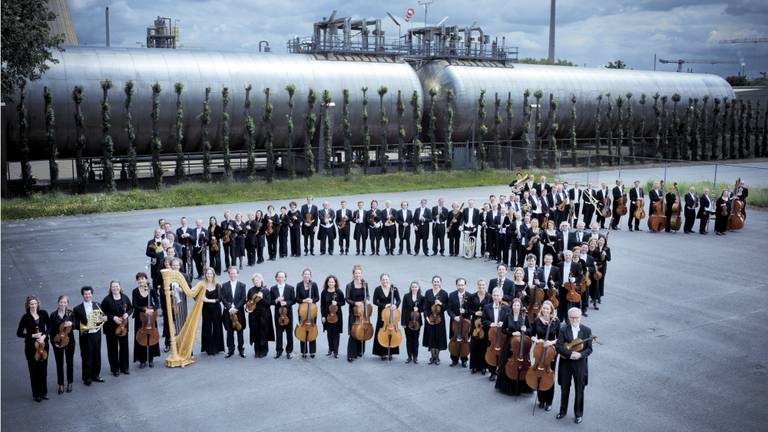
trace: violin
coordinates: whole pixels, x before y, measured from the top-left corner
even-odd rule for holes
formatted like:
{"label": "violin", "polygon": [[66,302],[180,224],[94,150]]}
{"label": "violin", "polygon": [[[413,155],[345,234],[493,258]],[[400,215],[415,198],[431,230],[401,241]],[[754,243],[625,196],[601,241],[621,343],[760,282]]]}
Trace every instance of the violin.
{"label": "violin", "polygon": [[241,322],[240,324],[239,318],[237,312],[231,311],[230,312],[230,318],[232,329],[235,331],[239,331],[243,330],[243,327]]}
{"label": "violin", "polygon": [[420,312],[414,310],[410,312],[410,319],[408,323],[408,328],[414,331],[419,331],[421,327],[420,320],[419,321],[420,316]]}
{"label": "violin", "polygon": [[[121,316],[121,323],[116,327],[115,331],[115,335],[119,337],[127,336],[128,332],[128,319]],[[123,304],[123,306],[124,316],[127,309],[127,304]]]}
{"label": "violin", "polygon": [[[328,310],[328,314],[326,318],[326,322],[330,324],[334,324],[338,322],[338,309],[339,309],[338,305],[334,304],[330,304]],[[336,291],[334,291],[332,300],[335,301],[336,299]]]}
{"label": "violin", "polygon": [[71,311],[67,310],[65,313],[65,321],[60,324],[57,333],[52,340],[55,347],[62,349],[69,345],[70,339],[70,335],[72,330],[72,326]]}
{"label": "violin", "polygon": [[548,300],[552,303],[554,308],[556,309],[559,307],[558,290],[554,285],[554,282],[550,279],[548,291]]}
{"label": "violin", "polygon": [[531,365],[530,362],[530,352],[532,344],[530,337],[522,333],[520,335],[512,336],[511,347],[511,354],[505,366],[505,372],[508,378],[515,381],[520,381],[522,376],[526,374]]}
{"label": "violin", "polygon": [[[451,329],[453,335],[449,343],[449,351],[452,356],[465,358],[469,356],[470,349],[469,340],[469,335],[471,324],[469,320],[463,316],[459,315],[460,321],[452,320],[451,325]],[[460,301],[460,310],[466,301],[466,294],[459,298],[460,300],[464,299],[464,301]]]}
{"label": "violin", "polygon": [[525,380],[529,387],[537,391],[541,390],[546,391],[553,387],[554,383],[554,372],[551,365],[556,357],[557,353],[554,346],[545,346],[545,342],[548,338],[549,332],[553,318],[547,326],[545,339],[533,347],[533,353],[534,363],[526,372]]}
{"label": "violin", "polygon": [[369,319],[372,313],[372,305],[367,302],[367,298],[363,298],[363,306],[354,306],[354,312],[356,319],[355,323],[352,326],[352,335],[356,340],[361,341],[370,340],[373,336],[374,330]]}
{"label": "violin", "polygon": [[316,340],[318,335],[318,331],[316,323],[317,313],[317,305],[314,303],[300,303],[298,307],[299,323],[295,326],[294,335],[302,342],[311,342]]}
{"label": "violin", "polygon": [[262,300],[263,296],[258,296],[258,294],[262,291],[258,290],[250,297],[250,298],[246,303],[245,308],[246,312],[250,313],[249,314],[254,312],[258,303]]}
{"label": "violin", "polygon": [[[580,352],[584,349],[585,345],[589,342],[593,342],[599,344],[600,344],[596,335],[591,337],[583,340],[578,338],[574,338],[571,342],[564,343],[564,348],[573,352]],[[566,359],[567,357],[561,354],[562,358]]]}
{"label": "violin", "polygon": [[[46,349],[46,345],[43,337],[42,337],[35,340],[34,344],[35,350],[34,359],[37,361],[45,361],[48,357],[48,353]],[[39,328],[35,327],[35,333],[40,333]]]}
{"label": "violin", "polygon": [[477,317],[474,321],[474,328],[472,333],[472,337],[480,339],[484,338],[485,334],[485,332],[482,323],[482,319],[478,318]]}
{"label": "violin", "polygon": [[636,200],[635,203],[636,208],[634,213],[633,215],[636,219],[640,220],[645,218],[646,214],[644,208],[644,199],[641,197]]}
{"label": "violin", "polygon": [[290,322],[290,318],[288,316],[288,308],[284,306],[282,306],[278,308],[278,325],[282,326],[283,327],[287,326]]}
{"label": "violin", "polygon": [[400,346],[402,340],[402,336],[398,326],[400,319],[400,312],[392,300],[395,287],[390,287],[390,305],[382,311],[382,317],[383,325],[379,330],[377,336],[377,340],[382,347],[391,348],[395,348]]}
{"label": "violin", "polygon": [[438,304],[433,304],[431,308],[431,312],[428,318],[429,322],[433,325],[437,325],[442,323],[442,306]]}
{"label": "violin", "polygon": [[136,341],[139,345],[147,347],[155,345],[159,343],[160,337],[157,325],[157,318],[155,313],[148,313],[154,311],[151,306],[148,306],[144,311],[140,313],[141,328],[136,333]]}
{"label": "violin", "polygon": [[572,276],[572,273],[569,274],[568,282],[563,284],[563,289],[567,290],[566,297],[566,301],[573,303],[581,303],[581,294],[576,290],[579,290],[576,283],[569,282]]}

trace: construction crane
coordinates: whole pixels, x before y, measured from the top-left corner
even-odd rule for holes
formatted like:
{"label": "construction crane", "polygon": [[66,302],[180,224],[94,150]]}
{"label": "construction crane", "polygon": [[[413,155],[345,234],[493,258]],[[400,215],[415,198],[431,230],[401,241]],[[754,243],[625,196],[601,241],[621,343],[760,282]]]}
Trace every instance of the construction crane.
{"label": "construction crane", "polygon": [[718,43],[721,44],[726,44],[749,43],[768,43],[768,38],[763,37],[759,38],[741,38],[733,39],[719,40]]}
{"label": "construction crane", "polygon": [[666,59],[658,59],[658,62],[662,64],[677,64],[677,72],[682,72],[683,64],[741,64],[737,61],[717,60],[712,60],[690,59],[678,59],[674,60]]}

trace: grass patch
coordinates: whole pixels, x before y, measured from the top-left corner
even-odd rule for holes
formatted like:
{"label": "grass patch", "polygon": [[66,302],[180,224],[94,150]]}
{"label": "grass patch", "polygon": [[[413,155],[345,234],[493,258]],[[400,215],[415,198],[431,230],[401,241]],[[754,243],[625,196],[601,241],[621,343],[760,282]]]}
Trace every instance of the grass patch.
{"label": "grass patch", "polygon": [[466,171],[411,173],[397,173],[374,175],[353,175],[349,177],[316,176],[308,178],[277,180],[268,185],[265,181],[208,183],[192,182],[166,187],[159,191],[149,190],[136,190],[94,194],[72,195],[59,192],[35,194],[27,198],[2,199],[2,220],[38,218],[173,207],[222,204],[255,201],[289,199],[303,197],[309,194],[317,196],[333,196],[385,192],[395,192],[447,188],[456,188],[501,185],[507,185],[514,177],[509,171],[485,170],[480,172]]}
{"label": "grass patch", "polygon": [[[686,194],[691,185],[695,188],[698,197],[703,193],[704,188],[710,188],[710,193],[709,195],[713,202],[718,199],[722,191],[727,187],[732,193],[734,190],[734,183],[718,182],[714,189],[712,181],[701,181],[699,182],[678,182],[678,190],[681,195]],[[762,187],[748,187],[747,206],[764,208],[768,207],[768,188]],[[644,186],[646,193],[653,187],[655,180],[647,180]],[[671,187],[671,183],[667,186]]]}

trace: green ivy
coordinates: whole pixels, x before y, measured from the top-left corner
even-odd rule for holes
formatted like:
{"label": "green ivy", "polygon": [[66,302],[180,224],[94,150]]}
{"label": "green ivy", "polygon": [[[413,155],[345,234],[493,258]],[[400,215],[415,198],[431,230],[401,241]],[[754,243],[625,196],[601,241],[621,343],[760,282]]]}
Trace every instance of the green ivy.
{"label": "green ivy", "polygon": [[314,156],[312,148],[312,142],[316,129],[316,123],[317,119],[314,110],[314,106],[317,100],[315,91],[310,87],[308,94],[307,101],[308,105],[307,114],[305,121],[306,127],[306,137],[304,147],[304,151],[306,167],[306,175],[309,177],[315,174],[315,165]]}
{"label": "green ivy", "polygon": [[104,185],[107,192],[114,192],[116,188],[114,177],[114,172],[112,160],[114,155],[114,143],[110,134],[111,124],[111,108],[108,102],[108,92],[113,86],[112,80],[104,80],[100,82],[103,93],[102,104],[101,103],[102,113],[103,152],[103,166],[102,173]]}
{"label": "green ivy", "polygon": [[[513,104],[512,99],[511,92],[508,92],[506,104],[506,122],[507,128],[506,130],[508,147],[510,152],[513,153],[513,144],[512,142],[514,133],[513,126],[513,120],[514,116],[513,111]],[[508,169],[513,170],[514,168],[514,159],[510,158],[511,165]]]}
{"label": "green ivy", "polygon": [[594,137],[595,145],[595,162],[599,167],[601,164],[600,154],[601,142],[601,118],[602,120],[601,112],[603,96],[602,93],[596,97],[597,103],[596,102],[595,123],[595,139]]}
{"label": "green ivy", "polygon": [[571,101],[570,118],[571,127],[570,134],[571,146],[572,164],[574,167],[577,166],[577,155],[576,151],[577,141],[576,125],[577,115],[577,111],[576,106],[577,100],[576,96],[572,94],[570,100]]}
{"label": "green ivy", "polygon": [[383,85],[379,87],[377,92],[380,100],[380,112],[381,142],[378,159],[381,166],[381,173],[388,173],[388,147],[387,138],[388,140],[387,128],[389,121],[386,115],[383,99],[389,89]]}
{"label": "green ivy", "polygon": [[710,147],[710,151],[709,160],[717,160],[718,156],[719,144],[723,138],[722,136],[721,115],[720,117],[721,107],[721,102],[720,98],[715,98],[713,102],[712,118],[713,122],[712,126],[712,130],[714,134]]}
{"label": "green ivy", "polygon": [[184,165],[185,159],[183,142],[184,144],[183,113],[183,102],[182,95],[184,87],[181,82],[175,82],[174,89],[176,96],[175,143],[176,158],[175,175],[179,181],[184,179],[185,173]]}
{"label": "green ivy", "polygon": [[670,157],[673,159],[680,159],[680,154],[679,133],[681,125],[677,112],[677,106],[681,99],[680,94],[674,93],[672,97],[673,106],[672,119],[672,131],[673,145],[671,155]]}
{"label": "green ivy", "polygon": [[488,131],[488,129],[485,123],[486,112],[485,107],[485,90],[481,88],[478,100],[478,124],[479,138],[477,142],[477,158],[478,160],[477,167],[480,171],[486,169],[486,163],[487,155],[486,157],[485,137]]}
{"label": "green ivy", "polygon": [[436,126],[435,103],[435,98],[437,94],[437,88],[431,87],[428,92],[430,99],[428,117],[429,115],[429,128],[430,150],[430,158],[432,171],[438,171],[438,162],[436,145]]}
{"label": "green ivy", "polygon": [[541,109],[541,100],[543,96],[542,90],[536,90],[533,95],[536,101],[536,107],[534,129],[534,136],[536,152],[536,163],[537,167],[542,168],[542,153],[543,147],[541,139],[542,122]]}
{"label": "green ivy", "polygon": [[264,88],[265,102],[264,113],[262,119],[264,124],[265,138],[265,148],[267,160],[266,163],[266,179],[267,183],[271,183],[273,181],[275,174],[275,158],[273,140],[273,127],[272,122],[273,106],[270,100],[270,88]]}
{"label": "green ivy", "polygon": [[414,125],[414,139],[412,151],[412,164],[414,168],[414,172],[418,173],[422,172],[420,161],[420,157],[422,148],[422,144],[420,138],[422,130],[421,119],[421,111],[418,92],[414,90],[412,94],[410,103],[412,108]]}
{"label": "green ivy", "polygon": [[323,104],[323,132],[325,156],[325,163],[324,170],[327,175],[333,175],[333,156],[332,127],[330,115],[330,108],[329,106],[332,101],[329,90],[324,90],[321,97]]}
{"label": "green ivy", "polygon": [[368,124],[368,115],[367,106],[369,102],[367,95],[368,87],[362,87],[361,90],[363,94],[362,107],[362,124],[363,136],[362,165],[363,173],[367,175],[370,164],[370,130]]}
{"label": "green ivy", "polygon": [[396,106],[397,118],[398,140],[398,159],[399,171],[405,171],[405,140],[406,132],[403,123],[403,117],[405,109],[405,102],[401,90],[398,90]]}
{"label": "green ivy", "polygon": [[523,94],[523,129],[522,136],[524,141],[524,145],[526,149],[526,157],[525,168],[528,169],[533,166],[533,150],[532,148],[533,144],[530,139],[531,122],[530,120],[531,110],[529,102],[530,93],[529,89],[526,89]]}
{"label": "green ivy", "polygon": [[131,110],[134,91],[134,82],[130,80],[126,82],[124,89],[125,97],[124,103],[125,115],[125,130],[128,141],[128,156],[129,160],[128,169],[128,175],[132,188],[138,188],[138,183],[137,160],[136,143],[135,145],[136,136],[134,127],[132,121],[132,115]]}
{"label": "green ivy", "polygon": [[203,109],[200,117],[201,121],[201,136],[203,152],[203,176],[205,182],[212,182],[211,166],[211,145],[208,134],[208,128],[210,121],[211,110],[209,104],[211,89],[210,87],[205,87],[205,94],[203,104]]}
{"label": "green ivy", "polygon": [[252,85],[248,84],[245,88],[244,115],[245,121],[245,140],[247,151],[247,166],[248,178],[251,180],[255,180],[256,176],[255,155],[255,122],[251,113],[252,102],[251,97]]}
{"label": "green ivy", "polygon": [[160,154],[162,149],[162,145],[159,132],[160,104],[160,100],[161,86],[157,81],[152,87],[152,109],[151,113],[152,125],[152,137],[151,141],[152,157],[152,168],[155,188],[160,189],[163,185],[163,181],[162,177],[163,173],[162,165],[160,159]]}
{"label": "green ivy", "polygon": [[289,174],[291,178],[295,178],[296,176],[293,147],[294,141],[294,123],[293,119],[294,97],[296,90],[296,86],[293,84],[288,84],[285,89],[289,96],[288,105],[289,110],[286,117],[288,132],[288,147],[290,156],[289,169]]}
{"label": "green ivy", "polygon": [[342,114],[342,125],[344,142],[343,140],[345,158],[344,165],[344,172],[345,176],[351,175],[351,170],[353,155],[351,140],[352,133],[349,115],[349,108],[350,102],[348,89],[343,89],[342,94],[343,103]]}
{"label": "green ivy", "polygon": [[[72,98],[75,105],[75,123],[76,145],[76,169],[78,181],[78,192],[83,193],[88,182],[86,171],[85,162],[83,156],[86,146],[86,140],[84,124],[84,118],[82,110],[83,90],[82,86],[75,86],[72,93]],[[24,97],[23,87],[22,87],[21,96]],[[22,162],[22,176],[24,167]],[[23,106],[20,102],[19,106]],[[22,151],[22,156],[24,155]]]}
{"label": "green ivy", "polygon": [[53,107],[53,98],[49,88],[46,86],[44,89],[45,115],[46,129],[46,137],[49,156],[49,167],[51,187],[54,188],[57,186],[59,172],[58,161],[57,163],[58,152],[55,134],[55,115]]}
{"label": "green ivy", "polygon": [[500,168],[503,166],[502,159],[502,154],[500,141],[501,127],[502,118],[500,112],[501,100],[499,96],[497,91],[494,96],[494,109],[495,107],[494,116],[494,154],[495,164],[496,168]]}
{"label": "green ivy", "polygon": [[20,95],[19,102],[17,106],[17,110],[19,121],[19,129],[21,149],[20,153],[22,181],[23,191],[25,195],[31,193],[33,181],[32,174],[32,170],[29,157],[30,150],[29,145],[28,125],[26,101],[26,82],[20,83]]}
{"label": "green ivy", "polygon": [[223,155],[224,175],[225,181],[231,181],[233,176],[231,162],[230,137],[230,115],[228,111],[229,99],[229,91],[227,87],[222,87],[222,143]]}
{"label": "green ivy", "polygon": [[556,160],[558,151],[557,144],[557,140],[556,136],[559,126],[557,122],[557,112],[558,102],[554,95],[550,93],[549,114],[549,122],[550,124],[549,133],[550,167],[555,168],[556,166]]}
{"label": "green ivy", "polygon": [[454,104],[455,97],[452,89],[448,89],[446,92],[447,109],[446,130],[445,136],[446,146],[446,153],[445,162],[447,170],[451,171],[452,169],[453,155],[454,151],[452,138],[453,132],[453,126],[455,113]]}

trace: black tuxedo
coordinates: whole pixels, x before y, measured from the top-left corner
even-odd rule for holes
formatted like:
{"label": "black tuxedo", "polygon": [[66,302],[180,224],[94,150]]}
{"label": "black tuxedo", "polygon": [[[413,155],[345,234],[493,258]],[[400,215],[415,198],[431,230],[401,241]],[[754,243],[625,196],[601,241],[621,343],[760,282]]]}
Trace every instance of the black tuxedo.
{"label": "black tuxedo", "polygon": [[642,188],[633,188],[630,190],[629,197],[630,201],[628,226],[631,231],[633,228],[638,231],[640,220],[635,218],[634,214],[637,209],[636,201],[641,198],[644,198],[644,193]]}
{"label": "black tuxedo", "polygon": [[[199,233],[196,228],[191,231],[191,239],[190,243],[192,247],[192,257],[195,264],[198,276],[202,276],[204,270],[202,262],[208,240],[208,231],[201,227]],[[190,276],[194,276],[191,273]]]}
{"label": "black tuxedo", "polygon": [[237,260],[235,254],[237,223],[232,219],[228,220],[223,220],[220,224],[222,231],[222,239],[228,230],[232,231],[229,236],[230,240],[229,242],[225,242],[222,240],[222,247],[225,259],[225,269],[237,263]]}
{"label": "black tuxedo", "polygon": [[618,206],[618,200],[623,194],[623,188],[617,185],[613,187],[612,192],[612,214],[611,229],[617,229],[621,216],[617,215],[616,210]]}
{"label": "black tuxedo", "polygon": [[348,253],[350,240],[350,229],[353,218],[353,212],[349,209],[337,209],[335,216],[335,220],[337,227],[341,224],[343,219],[346,218],[346,223],[344,228],[338,228],[338,240],[340,253]]}
{"label": "black tuxedo", "polygon": [[413,223],[415,228],[416,240],[414,251],[417,256],[421,248],[426,256],[429,255],[427,242],[429,237],[429,224],[432,219],[432,214],[430,209],[426,207],[418,207],[414,212]]}
{"label": "black tuxedo", "polygon": [[696,201],[695,196],[689,192],[684,195],[685,204],[684,213],[685,218],[684,227],[684,232],[688,233],[692,232],[692,228],[694,224],[696,217]]}
{"label": "black tuxedo", "polygon": [[709,219],[710,215],[709,209],[711,204],[711,201],[709,197],[705,195],[701,195],[699,202],[700,202],[700,206],[698,210],[697,216],[700,220],[699,229],[700,234],[706,234],[707,223]]}
{"label": "black tuxedo", "polygon": [[287,315],[289,319],[289,323],[285,326],[280,326],[278,322],[280,316],[279,311],[281,307],[277,300],[281,295],[280,291],[277,285],[271,286],[270,291],[272,302],[275,308],[274,318],[276,341],[276,350],[278,354],[283,353],[283,338],[284,332],[287,339],[285,350],[290,354],[293,350],[293,311],[292,307],[296,302],[295,288],[287,283],[284,287],[283,299],[286,303]]}
{"label": "black tuxedo", "polygon": [[[318,209],[316,205],[312,204],[311,207],[305,203],[301,208],[301,232],[304,239],[304,251],[306,256],[308,252],[314,253],[314,233],[318,223]],[[307,219],[307,215],[311,215],[312,223],[308,225],[306,222]]]}
{"label": "black tuxedo", "polygon": [[[611,198],[611,194],[608,189],[600,189],[595,192],[595,197],[598,204],[597,209],[605,214],[605,203],[607,198],[609,199]],[[601,229],[605,229],[605,217],[601,216],[597,211],[596,219],[599,224]]]}
{"label": "black tuxedo", "polygon": [[655,189],[651,189],[649,192],[649,198],[650,200],[648,216],[653,215],[654,204],[658,201],[662,199],[663,199],[663,193],[659,190]]}
{"label": "black tuxedo", "polygon": [[[321,255],[325,254],[326,250],[331,254],[333,254],[333,249],[336,232],[335,220],[336,214],[333,209],[327,208],[329,209],[320,209],[318,212],[318,223],[319,227],[318,234],[318,239],[320,243],[320,251]],[[324,226],[324,221],[327,216],[329,226]]]}
{"label": "black tuxedo", "polygon": [[[310,298],[314,304],[318,304],[320,301],[320,297],[317,283],[311,281],[309,291],[305,288],[303,280],[300,280],[295,287],[296,304],[301,304],[305,299]],[[307,348],[309,348],[308,352],[311,354],[316,354],[316,341],[311,341],[308,343],[300,343],[300,349],[302,354],[307,354]]]}
{"label": "black tuxedo", "polygon": [[[503,300],[511,304],[512,300],[519,294],[515,291],[515,287],[513,282],[510,279],[506,278],[502,282],[502,287],[503,296],[502,300]],[[488,292],[492,295],[493,290],[498,286],[498,276],[489,280],[488,285]]]}
{"label": "black tuxedo", "polygon": [[570,239],[569,244],[574,245],[579,245],[583,242],[587,242],[589,241],[591,237],[591,233],[587,231],[582,231],[581,234],[581,239],[579,239],[579,231],[575,231],[570,233]]}
{"label": "black tuxedo", "polygon": [[[79,324],[87,325],[87,317],[83,303],[74,307],[73,311],[76,324],[73,323],[73,330],[79,331],[79,339],[81,358],[82,378],[85,383],[89,384],[94,380],[100,378],[101,362],[101,346],[102,330],[93,330],[85,332],[79,330]],[[99,302],[92,300],[93,310],[101,310]]]}
{"label": "black tuxedo", "polygon": [[370,240],[371,250],[371,254],[378,254],[379,252],[382,235],[383,220],[382,217],[382,211],[378,209],[369,209],[366,213],[366,221],[368,228],[368,235]]}
{"label": "black tuxedo", "polygon": [[176,256],[182,259],[184,269],[188,264],[187,252],[192,253],[192,250],[188,248],[194,240],[193,238],[185,238],[183,234],[190,234],[191,237],[194,230],[194,227],[187,226],[185,230],[182,226],[176,229],[175,235],[175,239],[181,246],[180,250],[181,254]]}
{"label": "black tuxedo", "polygon": [[[434,255],[438,253],[444,254],[444,240],[446,232],[446,226],[449,216],[449,209],[446,207],[433,206],[431,211],[433,223],[432,228],[432,254]],[[438,249],[438,243],[439,245],[439,252]]]}
{"label": "black tuxedo", "polygon": [[227,335],[227,346],[230,353],[234,352],[234,332],[232,325],[230,314],[230,310],[233,306],[237,311],[237,318],[244,329],[237,331],[238,347],[238,351],[242,353],[244,349],[244,340],[243,336],[246,325],[244,305],[246,301],[246,285],[238,280],[235,285],[234,296],[232,290],[232,283],[228,281],[222,284],[220,291],[221,295],[221,301],[224,308],[222,315],[222,319]]}
{"label": "black tuxedo", "polygon": [[411,242],[410,244],[411,227],[413,223],[413,212],[409,209],[400,209],[397,213],[398,230],[399,244],[399,253],[402,254],[403,250],[403,244],[405,241],[406,247],[406,251],[409,255],[411,252]]}
{"label": "black tuxedo", "polygon": [[556,346],[557,352],[565,358],[560,358],[560,366],[558,372],[558,383],[561,387],[561,399],[560,414],[567,415],[568,404],[571,382],[573,381],[575,388],[575,395],[574,412],[576,417],[582,417],[584,405],[584,388],[588,383],[588,358],[592,352],[592,342],[586,342],[580,352],[582,357],[577,360],[571,360],[570,358],[572,351],[566,348],[565,344],[573,341],[576,337],[582,340],[592,337],[591,329],[582,323],[579,325],[578,335],[573,336],[573,329],[568,321],[560,329]]}
{"label": "black tuxedo", "polygon": [[[383,225],[381,232],[384,243],[386,254],[393,254],[396,245],[397,231],[397,217],[398,211],[395,209],[390,207],[389,209],[385,208],[381,209],[381,218]],[[392,224],[388,225],[387,224],[388,217],[391,223]]]}
{"label": "black tuxedo", "polygon": [[[493,313],[494,305],[492,302],[487,304],[483,308],[483,326],[487,328],[490,324],[494,322],[494,315]],[[509,306],[502,304],[499,305],[500,309],[498,315],[498,322],[505,323],[508,315],[512,312]]]}
{"label": "black tuxedo", "polygon": [[[368,237],[367,220],[367,211],[358,209],[353,212],[352,220],[353,220],[355,224],[353,237],[356,241],[356,252],[365,254],[366,245],[365,245]],[[359,221],[360,217],[360,214],[362,214],[362,222]]]}

